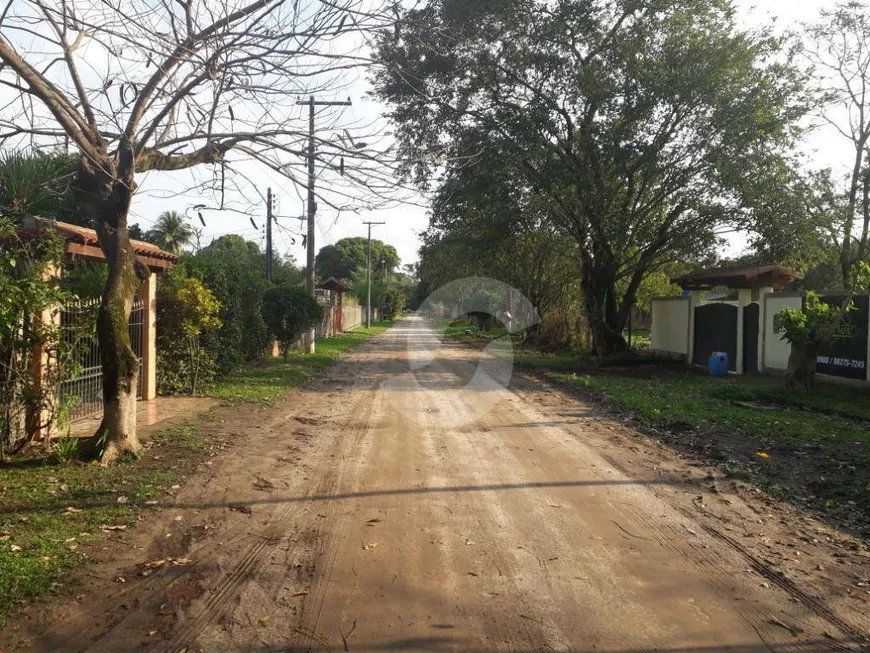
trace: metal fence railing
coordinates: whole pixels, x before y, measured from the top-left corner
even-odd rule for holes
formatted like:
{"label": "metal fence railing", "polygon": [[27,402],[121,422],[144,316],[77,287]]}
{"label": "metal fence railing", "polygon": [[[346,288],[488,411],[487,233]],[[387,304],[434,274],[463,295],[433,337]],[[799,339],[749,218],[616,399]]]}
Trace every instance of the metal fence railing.
{"label": "metal fence railing", "polygon": [[[93,415],[103,410],[103,377],[99,344],[96,334],[96,317],[100,300],[85,300],[70,303],[62,308],[60,319],[64,340],[72,349],[71,359],[66,366],[73,371],[69,376],[64,375],[59,385],[59,395],[60,405],[68,407],[68,417],[72,421]],[[144,305],[138,298],[134,303],[129,322],[129,330],[133,351],[140,360],[140,370],[137,391],[137,399],[142,393],[142,375],[141,360],[143,348],[144,318]]]}

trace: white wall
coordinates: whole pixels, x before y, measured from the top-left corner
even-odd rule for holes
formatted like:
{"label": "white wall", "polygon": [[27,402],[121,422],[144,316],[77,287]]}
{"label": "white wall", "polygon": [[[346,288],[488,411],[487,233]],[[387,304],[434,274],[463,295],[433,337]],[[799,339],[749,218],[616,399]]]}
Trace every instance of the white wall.
{"label": "white wall", "polygon": [[764,353],[763,368],[768,369],[782,370],[786,369],[791,346],[785,341],[781,339],[781,333],[774,333],[774,317],[780,311],[787,308],[800,309],[802,305],[802,297],[793,293],[786,293],[782,295],[774,293],[765,296],[764,307],[764,328],[762,333],[764,341],[763,349]]}
{"label": "white wall", "polygon": [[690,303],[689,297],[675,297],[673,298],[659,298],[652,301],[651,349],[658,353],[685,356],[689,353]]}

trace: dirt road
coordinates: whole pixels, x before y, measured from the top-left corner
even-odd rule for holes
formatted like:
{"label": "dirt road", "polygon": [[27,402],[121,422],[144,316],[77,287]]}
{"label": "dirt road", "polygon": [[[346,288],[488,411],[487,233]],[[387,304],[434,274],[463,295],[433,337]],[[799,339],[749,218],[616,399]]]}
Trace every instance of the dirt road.
{"label": "dirt road", "polygon": [[[405,321],[355,351],[316,382],[268,411],[222,410],[220,429],[246,439],[231,454],[216,458],[206,475],[187,484],[175,501],[125,538],[126,546],[94,572],[93,591],[58,607],[33,646],[34,650],[104,651],[459,651],[468,653],[554,651],[860,651],[859,639],[870,632],[870,613],[855,596],[822,597],[808,570],[798,579],[770,568],[785,558],[773,544],[762,555],[746,537],[760,516],[736,498],[721,500],[730,515],[716,517],[721,496],[695,488],[705,480],[706,470],[652,459],[589,408],[548,388],[517,379],[509,390],[476,375],[478,353],[460,346],[443,346],[419,318]],[[182,559],[145,577],[136,574],[142,562],[171,556]],[[697,518],[686,507],[700,504]],[[745,513],[747,524],[733,522]]]}

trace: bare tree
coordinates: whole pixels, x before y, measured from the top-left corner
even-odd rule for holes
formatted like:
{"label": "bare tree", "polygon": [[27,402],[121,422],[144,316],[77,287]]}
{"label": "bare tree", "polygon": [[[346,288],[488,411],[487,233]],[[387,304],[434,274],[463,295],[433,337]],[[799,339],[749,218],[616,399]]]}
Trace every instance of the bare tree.
{"label": "bare tree", "polygon": [[[103,420],[91,443],[106,464],[123,452],[140,451],[135,425],[138,361],[131,348],[127,324],[136,290],[148,271],[133,252],[127,232],[127,217],[139,174],[151,171],[170,172],[208,166],[215,172],[209,185],[223,203],[225,192],[244,161],[255,161],[291,179],[305,170],[298,167],[307,145],[307,116],[296,101],[316,93],[335,100],[353,69],[367,65],[366,33],[386,26],[391,16],[368,0],[8,0],[0,10],[0,146],[65,144],[79,155],[73,186],[80,203],[92,219],[110,270],[98,318],[98,333],[101,342],[105,408]],[[369,126],[356,124],[357,131],[342,131],[342,139],[315,141],[320,167],[344,172],[342,186],[322,202],[369,207],[394,185]]]}
{"label": "bare tree", "polygon": [[[868,232],[870,228],[870,130],[870,11],[865,3],[853,0],[839,2],[833,9],[822,11],[820,21],[808,27],[805,54],[814,67],[824,94],[823,119],[852,145],[852,154],[847,181],[846,204],[842,223],[840,264],[845,288],[851,285],[855,263],[864,260],[868,253]],[[856,223],[859,219],[860,233],[856,238]]]}

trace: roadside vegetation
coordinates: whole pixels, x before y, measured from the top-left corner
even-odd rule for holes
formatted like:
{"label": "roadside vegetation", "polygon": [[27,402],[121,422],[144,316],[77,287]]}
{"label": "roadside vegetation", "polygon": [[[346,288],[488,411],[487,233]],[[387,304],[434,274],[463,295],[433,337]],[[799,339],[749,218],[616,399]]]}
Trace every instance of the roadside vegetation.
{"label": "roadside vegetation", "polygon": [[125,457],[116,465],[108,467],[63,458],[58,453],[41,457],[34,451],[31,456],[0,467],[0,615],[0,624],[26,601],[47,593],[68,593],[74,588],[67,583],[69,571],[88,563],[87,548],[135,526],[141,512],[157,507],[207,455],[216,442],[190,424],[166,427],[147,442],[145,452],[139,459]]}
{"label": "roadside vegetation", "polygon": [[369,328],[361,327],[326,340],[318,341],[315,355],[306,355],[299,349],[289,350],[285,357],[266,359],[254,362],[215,384],[208,393],[210,396],[228,401],[246,401],[273,404],[280,400],[286,393],[288,389],[303,383],[319,371],[329,366],[345,351],[386,330],[390,326],[390,322],[376,322]]}
{"label": "roadside vegetation", "polygon": [[771,495],[817,511],[821,516],[870,539],[870,389],[821,384],[809,395],[784,389],[782,379],[744,377],[712,378],[692,370],[634,369],[628,374],[624,369],[576,374],[561,371],[547,376],[611,408],[617,415],[669,445],[717,464],[728,478],[753,481]]}
{"label": "roadside vegetation", "polygon": [[813,393],[798,393],[784,387],[782,378],[742,376],[711,378],[704,371],[675,364],[657,363],[643,355],[622,361],[609,361],[604,365],[584,354],[550,354],[521,349],[515,355],[518,368],[560,384],[669,446],[717,465],[729,479],[751,481],[772,495],[815,510],[821,515],[870,539],[870,388],[818,383]]}

